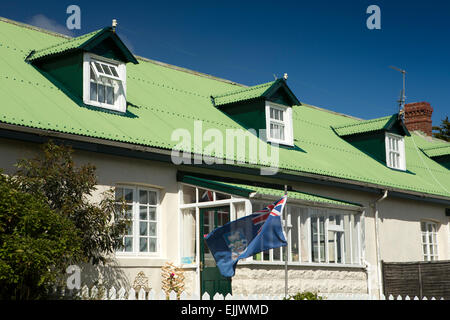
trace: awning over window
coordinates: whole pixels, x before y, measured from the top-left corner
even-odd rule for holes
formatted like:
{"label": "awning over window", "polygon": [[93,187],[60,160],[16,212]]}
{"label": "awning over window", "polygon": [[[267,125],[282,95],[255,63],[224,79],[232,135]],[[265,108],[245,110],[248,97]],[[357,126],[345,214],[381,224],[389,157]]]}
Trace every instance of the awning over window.
{"label": "awning over window", "polygon": [[[284,195],[284,189],[280,186],[275,185],[272,187],[230,182],[220,180],[220,178],[214,179],[179,173],[178,176],[178,181],[189,184],[208,189],[251,199],[259,199],[276,200]],[[299,191],[295,190],[288,190],[288,198],[296,202],[319,206],[332,207],[350,210],[362,210],[362,205],[346,201]]]}

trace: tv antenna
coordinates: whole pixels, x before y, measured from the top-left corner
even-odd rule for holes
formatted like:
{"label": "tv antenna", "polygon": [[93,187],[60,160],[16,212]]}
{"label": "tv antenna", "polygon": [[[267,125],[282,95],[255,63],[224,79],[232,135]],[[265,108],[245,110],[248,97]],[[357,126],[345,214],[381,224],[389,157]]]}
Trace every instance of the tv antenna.
{"label": "tv antenna", "polygon": [[401,91],[399,99],[397,102],[399,103],[399,107],[398,114],[400,120],[404,112],[404,106],[406,101],[405,88],[406,75],[406,71],[396,67],[392,66],[389,67],[391,68],[402,73],[403,82],[403,86]]}

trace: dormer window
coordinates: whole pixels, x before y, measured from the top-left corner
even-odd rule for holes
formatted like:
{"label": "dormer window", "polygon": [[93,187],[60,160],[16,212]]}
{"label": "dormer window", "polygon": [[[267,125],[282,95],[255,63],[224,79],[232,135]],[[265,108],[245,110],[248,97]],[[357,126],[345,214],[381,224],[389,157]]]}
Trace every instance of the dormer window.
{"label": "dormer window", "polygon": [[292,114],[292,108],[266,101],[266,117],[267,139],[270,142],[293,146],[293,137]]}
{"label": "dormer window", "polygon": [[125,113],[126,109],[126,63],[138,64],[137,60],[117,35],[114,28],[108,27],[77,37],[66,40],[46,48],[31,51],[26,60],[31,63],[39,70],[49,75],[49,80],[54,82],[56,86],[64,88],[65,92],[80,106],[88,105]]}
{"label": "dormer window", "polygon": [[126,112],[126,68],[124,63],[123,63],[88,53],[84,53],[84,60],[83,77],[84,81],[83,100],[85,104],[121,112]]}
{"label": "dormer window", "polygon": [[371,156],[375,159],[389,168],[404,171],[406,171],[406,160],[404,136],[411,136],[398,114],[369,120],[363,120],[355,119],[347,124],[336,126],[332,126],[337,135],[338,135],[358,149]]}
{"label": "dormer window", "polygon": [[260,138],[268,142],[294,147],[292,112],[293,106],[301,106],[300,102],[295,96],[287,85],[285,79],[281,78],[271,82],[249,87],[243,87],[239,89],[211,96],[214,106],[221,110],[231,118],[247,129],[252,129],[262,133]]}
{"label": "dormer window", "polygon": [[406,170],[405,154],[404,139],[403,137],[392,133],[386,133],[385,139],[386,157],[386,162],[387,166],[393,169]]}

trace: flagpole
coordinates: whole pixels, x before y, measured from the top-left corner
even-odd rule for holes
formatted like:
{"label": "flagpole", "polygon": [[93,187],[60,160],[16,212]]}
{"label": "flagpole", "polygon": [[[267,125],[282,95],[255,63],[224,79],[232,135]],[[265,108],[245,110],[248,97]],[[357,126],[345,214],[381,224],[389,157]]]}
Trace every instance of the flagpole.
{"label": "flagpole", "polygon": [[[288,293],[288,248],[289,250],[288,244],[288,242],[284,251],[285,267],[285,296],[287,299]],[[284,214],[285,230],[286,241],[288,241],[288,236],[287,227],[288,223],[287,216],[287,208],[285,204],[284,210]],[[287,185],[284,186],[285,196],[287,195]]]}

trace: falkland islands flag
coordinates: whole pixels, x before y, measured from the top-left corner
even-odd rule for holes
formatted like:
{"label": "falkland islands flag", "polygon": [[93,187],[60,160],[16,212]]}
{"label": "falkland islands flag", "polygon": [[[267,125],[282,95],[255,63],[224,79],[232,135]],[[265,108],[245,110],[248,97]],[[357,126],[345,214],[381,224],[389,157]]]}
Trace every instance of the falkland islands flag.
{"label": "falkland islands flag", "polygon": [[259,252],[288,245],[282,229],[281,215],[287,200],[287,196],[284,197],[263,209],[252,214],[230,222],[210,232],[205,238],[208,247],[213,255],[217,265],[221,273],[224,277],[232,277],[235,273],[236,264],[239,260],[253,255]]}

